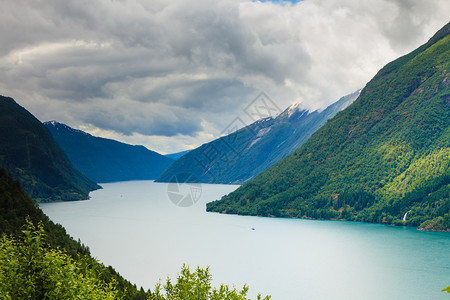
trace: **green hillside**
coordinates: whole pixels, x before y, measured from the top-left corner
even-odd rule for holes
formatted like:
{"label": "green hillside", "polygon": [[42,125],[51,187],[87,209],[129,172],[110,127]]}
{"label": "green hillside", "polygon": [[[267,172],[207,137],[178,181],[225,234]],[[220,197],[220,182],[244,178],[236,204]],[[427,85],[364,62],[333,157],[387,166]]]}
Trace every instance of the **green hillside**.
{"label": "green hillside", "polygon": [[34,200],[41,201],[72,200],[87,199],[89,192],[100,187],[76,170],[69,161],[64,153],[53,139],[49,131],[43,126],[41,122],[25,109],[19,105],[11,98],[0,96],[0,166],[11,172],[14,178],[19,180],[23,188]]}
{"label": "green hillside", "polygon": [[[345,110],[339,113],[318,131],[298,150],[234,192],[218,201],[208,204],[207,210],[228,213],[303,218],[336,219],[416,226],[427,229],[446,230],[450,229],[450,170],[449,166],[450,158],[450,26],[448,23],[424,45],[412,52],[386,65],[363,89],[359,98]],[[407,212],[406,221],[401,221]]]}

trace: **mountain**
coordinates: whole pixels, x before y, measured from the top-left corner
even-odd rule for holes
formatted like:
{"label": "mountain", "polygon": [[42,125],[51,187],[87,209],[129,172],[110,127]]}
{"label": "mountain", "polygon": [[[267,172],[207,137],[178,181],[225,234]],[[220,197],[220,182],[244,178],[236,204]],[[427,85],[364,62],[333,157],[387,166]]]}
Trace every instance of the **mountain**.
{"label": "mountain", "polygon": [[215,140],[189,152],[175,162],[157,178],[156,182],[169,182],[176,177],[180,180],[192,180],[209,183],[241,184],[248,181],[267,168],[291,153],[301,145],[319,128],[331,117],[354,101],[360,93],[358,91],[342,98],[324,110],[310,112],[304,109],[298,104],[292,105],[275,118],[268,117],[255,122],[250,125],[228,135]]}
{"label": "mountain", "polygon": [[149,150],[143,146],[135,146],[104,138],[96,137],[82,131],[74,129],[64,124],[53,121],[43,123],[51,133],[56,141],[65,152],[72,163],[77,168],[88,177],[96,182],[108,182],[132,180],[143,180],[154,179],[164,171],[173,161],[173,160],[153,151]]}
{"label": "mountain", "polygon": [[25,109],[19,105],[11,98],[0,96],[0,167],[6,168],[15,178],[19,180],[24,190],[37,201],[76,200],[87,199],[90,191],[100,188],[99,186],[87,178],[74,168],[64,153],[54,140],[48,130],[43,126],[41,122]]}
{"label": "mountain", "polygon": [[388,64],[366,85],[358,99],[346,109],[338,114],[320,129],[299,149],[229,195],[207,205],[207,210],[226,213],[303,218],[336,219],[418,226],[423,229],[450,230],[450,87],[450,22],[434,35],[428,42],[411,53]]}
{"label": "mountain", "polygon": [[174,160],[177,160],[183,156],[191,151],[192,150],[187,150],[179,152],[175,153],[167,154],[165,156]]}

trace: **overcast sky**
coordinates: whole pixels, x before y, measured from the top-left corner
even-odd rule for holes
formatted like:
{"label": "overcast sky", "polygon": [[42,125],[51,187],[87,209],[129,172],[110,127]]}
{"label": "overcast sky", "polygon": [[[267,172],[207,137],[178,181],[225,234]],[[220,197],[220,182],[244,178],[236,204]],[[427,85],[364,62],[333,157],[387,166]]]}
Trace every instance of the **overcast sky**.
{"label": "overcast sky", "polygon": [[425,43],[432,35],[449,21],[450,0],[306,0],[302,2],[221,0],[191,0],[187,1],[145,0],[122,1],[118,0],[0,0],[0,94],[12,97],[42,121],[55,120],[97,135],[116,139],[133,144],[142,144],[161,153],[177,152],[198,146],[215,138],[238,116],[246,122],[244,109],[263,91],[281,110],[298,101],[308,109],[324,108],[341,97],[363,87],[385,64]]}

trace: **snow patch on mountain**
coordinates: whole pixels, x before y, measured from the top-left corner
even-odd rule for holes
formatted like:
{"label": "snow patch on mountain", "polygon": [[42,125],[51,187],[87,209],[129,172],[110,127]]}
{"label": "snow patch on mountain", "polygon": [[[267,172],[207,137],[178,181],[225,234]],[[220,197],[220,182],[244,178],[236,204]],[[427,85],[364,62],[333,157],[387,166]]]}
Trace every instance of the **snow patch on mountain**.
{"label": "snow patch on mountain", "polygon": [[81,134],[89,136],[91,136],[90,134],[80,130],[72,128],[73,127],[68,126],[65,124],[53,120],[51,121],[43,122],[44,126],[49,127],[50,124],[57,132],[62,131],[69,132],[73,134]]}
{"label": "snow patch on mountain", "polygon": [[259,141],[260,141],[263,136],[264,136],[271,130],[272,126],[264,128],[263,128],[258,131],[255,137],[250,144],[246,149],[247,150],[249,149]]}
{"label": "snow patch on mountain", "polygon": [[286,109],[288,118],[291,118],[291,116],[300,110],[301,104],[302,103],[295,103],[291,105]]}

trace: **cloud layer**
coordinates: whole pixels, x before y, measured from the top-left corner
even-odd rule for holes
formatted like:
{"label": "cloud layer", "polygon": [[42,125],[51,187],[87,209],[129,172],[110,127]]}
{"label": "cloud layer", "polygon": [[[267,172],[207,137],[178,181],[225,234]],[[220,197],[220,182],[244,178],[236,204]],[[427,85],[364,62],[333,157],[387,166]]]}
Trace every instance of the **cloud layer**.
{"label": "cloud layer", "polygon": [[448,21],[449,0],[306,0],[295,4],[231,0],[153,1],[69,1],[51,1],[3,0],[0,15],[0,93],[13,97],[43,121],[54,119],[91,132],[133,143],[143,144],[158,151],[173,152],[197,146],[216,137],[263,90],[282,108],[300,100],[308,108],[321,108],[363,86],[383,65],[423,43]]}

